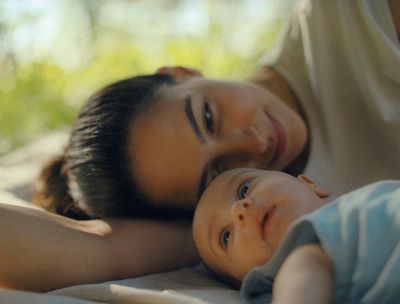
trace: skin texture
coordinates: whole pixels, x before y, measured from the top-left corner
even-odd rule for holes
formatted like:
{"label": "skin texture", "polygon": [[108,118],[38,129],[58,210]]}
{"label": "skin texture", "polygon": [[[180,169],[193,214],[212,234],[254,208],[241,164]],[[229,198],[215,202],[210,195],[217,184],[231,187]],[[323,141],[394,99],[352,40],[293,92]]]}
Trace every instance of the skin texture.
{"label": "skin texture", "polygon": [[272,304],[282,304],[286,303],[295,304],[316,304],[331,303],[333,282],[333,266],[329,258],[319,245],[313,244],[311,245],[305,245],[298,248],[290,254],[283,264],[275,280],[273,288],[273,295]]}
{"label": "skin texture", "polygon": [[[0,287],[5,288],[39,291],[46,291],[77,284],[92,283],[138,276],[158,272],[168,271],[193,264],[198,260],[197,255],[193,249],[190,230],[186,223],[143,220],[106,220],[78,221],[49,213],[37,209],[0,204],[0,243],[2,244],[0,252]],[[30,253],[28,259],[26,253]]]}
{"label": "skin texture", "polygon": [[275,95],[257,85],[244,81],[238,82],[214,80],[196,76],[183,79],[178,85],[164,87],[159,93],[162,100],[156,108],[144,114],[132,124],[132,134],[130,152],[134,166],[134,173],[140,186],[151,199],[158,202],[193,208],[206,185],[218,174],[231,168],[244,167],[257,167],[281,170],[294,160],[303,150],[307,141],[307,130],[304,121],[300,115]]}
{"label": "skin texture", "polygon": [[197,207],[193,223],[193,235],[196,246],[203,261],[216,272],[239,281],[254,267],[266,263],[276,251],[280,244],[288,227],[295,219],[320,207],[327,202],[322,198],[329,196],[329,192],[316,186],[308,177],[301,176],[297,179],[284,173],[254,169],[235,169],[220,175],[209,187],[203,195]]}

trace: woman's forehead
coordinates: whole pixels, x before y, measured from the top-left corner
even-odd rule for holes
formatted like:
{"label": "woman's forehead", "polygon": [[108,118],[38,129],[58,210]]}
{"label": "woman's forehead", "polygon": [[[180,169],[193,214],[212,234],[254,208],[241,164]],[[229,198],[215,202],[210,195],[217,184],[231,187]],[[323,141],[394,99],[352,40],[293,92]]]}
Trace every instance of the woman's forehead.
{"label": "woman's forehead", "polygon": [[132,133],[130,141],[129,153],[132,160],[132,171],[137,182],[143,189],[148,196],[156,201],[176,203],[181,203],[194,206],[197,200],[197,193],[199,178],[204,161],[200,145],[190,126],[184,111],[184,101],[179,99],[174,103],[164,103],[159,105],[154,111],[145,113],[132,124]]}

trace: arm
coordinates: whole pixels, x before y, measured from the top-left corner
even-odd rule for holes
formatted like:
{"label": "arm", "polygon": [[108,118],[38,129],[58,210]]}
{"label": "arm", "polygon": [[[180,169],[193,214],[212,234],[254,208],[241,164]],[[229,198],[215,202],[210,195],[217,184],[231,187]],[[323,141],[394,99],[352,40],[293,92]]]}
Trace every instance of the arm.
{"label": "arm", "polygon": [[42,291],[54,289],[76,284],[98,282],[129,277],[170,270],[196,262],[198,259],[191,241],[190,225],[183,223],[137,220],[110,220],[76,221],[49,213],[41,210],[0,204],[0,287]]}
{"label": "arm", "polygon": [[281,267],[276,278],[273,289],[273,304],[290,303],[308,303],[306,304],[318,303],[318,304],[331,302],[333,279],[333,272],[332,265],[330,260],[319,245],[305,245],[297,249],[290,254]]}

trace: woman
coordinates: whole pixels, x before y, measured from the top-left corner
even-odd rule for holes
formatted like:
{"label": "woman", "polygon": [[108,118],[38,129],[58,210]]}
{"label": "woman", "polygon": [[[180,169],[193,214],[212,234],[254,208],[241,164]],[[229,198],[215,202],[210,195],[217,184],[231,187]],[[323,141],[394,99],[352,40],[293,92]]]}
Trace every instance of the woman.
{"label": "woman", "polygon": [[[335,196],[367,183],[382,179],[400,177],[400,136],[398,136],[400,108],[400,50],[398,37],[399,23],[398,2],[392,1],[375,3],[370,0],[348,2],[299,1],[275,50],[266,60],[265,65],[251,78],[251,82],[231,82],[210,80],[202,77],[196,70],[181,68],[165,68],[158,72],[173,76],[148,86],[152,89],[140,88],[140,81],[131,80],[132,86],[121,87],[125,82],[111,86],[91,99],[78,119],[65,155],[67,163],[62,169],[70,177],[69,184],[74,189],[81,187],[74,198],[83,196],[78,204],[91,216],[119,215],[134,216],[166,214],[164,208],[193,209],[199,196],[209,182],[219,173],[233,167],[260,167],[297,173],[305,169],[306,173],[319,179],[323,186],[333,185],[332,191]],[[145,96],[146,105],[156,105],[152,110],[135,113],[122,109],[114,112],[113,107],[135,101],[140,109],[138,96]],[[108,119],[113,128],[116,120],[128,124],[125,131],[106,129]],[[160,212],[153,210],[141,211],[145,201],[152,202],[147,206],[162,207]],[[123,148],[117,156],[104,155],[111,148]],[[100,180],[91,170],[102,170]],[[95,158],[86,163],[88,152]],[[59,191],[45,191],[46,197]],[[112,176],[104,177],[111,169],[115,171]],[[162,75],[147,77],[150,82]],[[74,170],[85,178],[73,176]],[[107,189],[112,183],[116,184],[115,189]],[[130,192],[121,199],[115,196]],[[103,141],[107,146],[99,147],[99,141]],[[51,181],[43,184],[51,186],[55,183]],[[109,117],[105,123],[101,116]],[[96,101],[104,106],[97,108]]]}
{"label": "woman", "polygon": [[199,77],[196,71],[183,68],[172,68],[171,73],[177,75],[160,74],[135,77],[112,84],[91,97],[80,113],[72,131],[69,143],[62,157],[52,162],[44,171],[41,194],[34,200],[62,215],[72,216],[74,211],[79,219],[83,214],[90,217],[118,216],[139,217],[156,217],[187,216],[194,207],[200,194],[215,175],[229,168],[239,166],[254,166],[271,167],[278,170],[285,168],[304,148],[306,141],[306,127],[301,117],[272,94],[258,86],[248,82],[217,81]]}
{"label": "woman", "polygon": [[[53,183],[45,183],[40,200],[58,204],[65,200],[58,212],[70,216],[69,209],[91,217],[118,216],[138,216],[175,217],[190,214],[200,194],[215,175],[232,167],[259,167],[294,172],[303,171],[321,181],[322,186],[333,184],[333,194],[338,195],[362,184],[385,178],[400,178],[399,98],[400,94],[399,6],[397,1],[298,1],[275,51],[249,82],[230,82],[210,80],[200,77],[196,71],[182,68],[165,69],[160,72],[171,76],[148,76],[149,83],[133,98],[145,106],[120,108],[114,116],[110,101],[116,95],[128,105],[133,90],[124,88],[125,82],[115,84],[98,95],[99,99],[84,109],[77,121],[64,156],[55,168],[51,166],[46,173],[58,172],[57,178],[70,186],[61,190],[47,190]],[[103,119],[113,131],[104,139]],[[147,233],[145,226],[135,225],[136,232]],[[82,232],[78,222],[73,221],[71,225]],[[184,263],[191,262],[195,259],[194,253],[191,260],[187,254]],[[68,230],[63,223],[57,222],[61,229]],[[135,259],[127,259],[124,263],[136,263]],[[125,233],[131,230],[123,225]],[[165,250],[174,250],[165,244]],[[109,181],[117,182],[112,188]],[[138,275],[134,270],[128,275]],[[83,235],[92,238],[84,230]],[[182,214],[176,210],[189,211]],[[99,147],[101,141],[105,146]]]}

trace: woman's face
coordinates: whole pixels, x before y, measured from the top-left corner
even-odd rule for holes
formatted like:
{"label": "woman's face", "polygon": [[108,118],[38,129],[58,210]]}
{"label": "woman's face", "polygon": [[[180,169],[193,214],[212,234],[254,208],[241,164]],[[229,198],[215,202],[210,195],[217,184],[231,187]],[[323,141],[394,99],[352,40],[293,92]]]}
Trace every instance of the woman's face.
{"label": "woman's face", "polygon": [[277,170],[283,169],[297,157],[304,147],[307,140],[307,130],[302,118],[279,99],[268,91],[249,82],[240,82],[213,80],[199,77],[195,77],[173,86],[166,86],[161,89],[161,102],[151,110],[139,116],[132,126],[133,130],[130,149],[134,166],[135,178],[146,194],[154,201],[182,207],[194,208],[200,195],[213,178],[220,173],[229,169],[239,167],[256,167]]}

